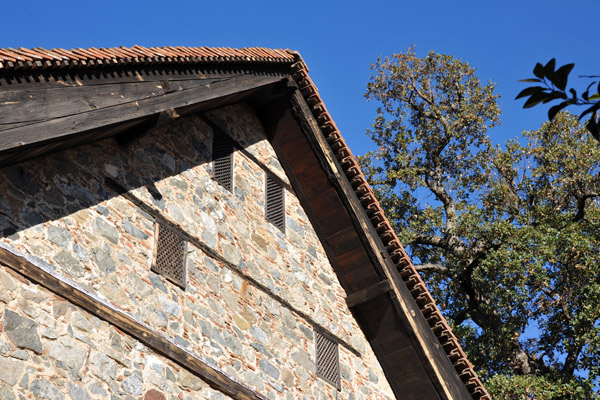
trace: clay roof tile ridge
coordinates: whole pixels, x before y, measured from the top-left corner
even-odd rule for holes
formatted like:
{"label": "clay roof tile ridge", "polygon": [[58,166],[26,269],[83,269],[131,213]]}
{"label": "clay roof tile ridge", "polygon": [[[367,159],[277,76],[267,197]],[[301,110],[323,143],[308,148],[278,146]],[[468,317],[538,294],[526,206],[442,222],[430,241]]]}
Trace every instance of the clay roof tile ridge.
{"label": "clay roof tile ridge", "polygon": [[32,61],[32,59],[28,56],[25,54],[24,54],[16,49],[11,48],[7,48],[8,51],[13,54],[15,58],[19,61]]}

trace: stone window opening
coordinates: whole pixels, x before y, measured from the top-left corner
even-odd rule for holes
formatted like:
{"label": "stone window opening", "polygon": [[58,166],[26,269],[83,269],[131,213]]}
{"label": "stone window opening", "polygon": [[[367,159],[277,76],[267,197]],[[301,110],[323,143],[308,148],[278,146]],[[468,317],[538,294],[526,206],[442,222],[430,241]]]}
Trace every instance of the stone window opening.
{"label": "stone window opening", "polygon": [[187,268],[186,264],[188,243],[184,238],[173,229],[162,223],[155,223],[155,242],[152,267],[152,271],[163,276],[176,285],[185,290],[187,282]]}
{"label": "stone window opening", "polygon": [[271,173],[267,172],[265,182],[265,213],[266,219],[283,232],[285,232],[285,201],[284,188],[279,182]]}
{"label": "stone window opening", "polygon": [[338,344],[325,335],[315,329],[314,331],[315,343],[315,358],[316,362],[317,376],[333,386],[338,390],[341,390],[340,368],[339,359],[339,348]]}

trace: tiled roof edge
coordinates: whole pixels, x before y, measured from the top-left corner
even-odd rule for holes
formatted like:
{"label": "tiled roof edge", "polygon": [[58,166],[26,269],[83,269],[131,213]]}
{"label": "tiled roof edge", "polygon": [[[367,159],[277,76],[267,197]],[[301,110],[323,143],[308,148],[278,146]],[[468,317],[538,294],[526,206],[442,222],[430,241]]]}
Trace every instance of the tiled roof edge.
{"label": "tiled roof edge", "polygon": [[289,52],[297,56],[297,62],[292,65],[292,75],[334,153],[360,201],[366,213],[376,230],[388,253],[401,275],[426,320],[442,346],[467,389],[475,400],[491,400],[491,397],[480,380],[443,315],[441,313],[419,274],[414,267],[384,213],[369,184],[360,169],[356,160],[326,108],[315,85],[309,76],[307,67],[297,52]]}
{"label": "tiled roof edge", "polygon": [[69,50],[58,48],[48,50],[43,48],[26,49],[22,48],[15,49],[11,48],[0,49],[0,71],[36,70],[45,69],[86,67],[95,66],[128,66],[162,64],[189,64],[205,62],[209,63],[248,64],[292,64],[296,59],[295,53],[286,50],[255,47],[236,49],[231,48],[189,47],[145,47],[136,45],[131,47],[97,48],[78,48]]}

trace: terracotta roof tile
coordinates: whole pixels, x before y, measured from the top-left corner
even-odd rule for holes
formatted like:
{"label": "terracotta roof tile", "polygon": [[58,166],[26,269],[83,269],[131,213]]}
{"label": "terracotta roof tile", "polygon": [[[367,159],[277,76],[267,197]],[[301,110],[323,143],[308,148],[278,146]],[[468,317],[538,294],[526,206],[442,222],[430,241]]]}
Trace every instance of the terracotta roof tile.
{"label": "terracotta roof tile", "polygon": [[131,48],[123,47],[118,48],[119,52],[130,56],[136,58],[140,57],[142,55],[138,53],[138,52]]}
{"label": "terracotta roof tile", "polygon": [[135,45],[130,49],[133,51],[142,56],[150,57],[154,57],[153,53],[148,49],[137,45]]}
{"label": "terracotta roof tile", "polygon": [[0,60],[4,61],[8,61],[15,62],[17,61],[18,56],[13,54],[10,52],[6,50],[0,49]]}
{"label": "terracotta roof tile", "polygon": [[71,51],[76,54],[81,56],[83,60],[84,59],[88,60],[88,61],[97,59],[97,57],[93,52],[86,49],[78,48],[71,50]]}
{"label": "terracotta roof tile", "polygon": [[17,51],[21,54],[22,54],[26,55],[30,57],[34,60],[51,59],[53,59],[51,57],[46,54],[41,52],[37,52],[23,48],[18,48]]}
{"label": "terracotta roof tile", "polygon": [[71,51],[65,50],[66,49],[56,48],[51,50],[47,50],[39,48],[33,49],[39,52],[44,52],[49,55],[55,60],[71,59],[77,61],[85,59],[85,57],[80,56]]}
{"label": "terracotta roof tile", "polygon": [[107,58],[105,54],[101,53],[101,52],[99,49],[92,47],[85,49],[95,60]]}
{"label": "terracotta roof tile", "polygon": [[28,56],[27,55],[20,52],[16,49],[10,48],[5,49],[12,54],[17,60],[24,61],[32,61],[32,59]]}

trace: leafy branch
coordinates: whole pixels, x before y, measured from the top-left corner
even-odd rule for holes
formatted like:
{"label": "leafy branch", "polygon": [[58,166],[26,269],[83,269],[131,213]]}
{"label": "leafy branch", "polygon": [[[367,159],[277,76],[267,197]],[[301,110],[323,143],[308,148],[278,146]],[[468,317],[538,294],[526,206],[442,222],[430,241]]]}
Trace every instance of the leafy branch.
{"label": "leafy branch", "polygon": [[[596,140],[600,142],[600,117],[597,112],[600,108],[600,81],[596,87],[596,93],[590,95],[590,90],[598,81],[591,82],[582,94],[578,95],[576,90],[572,88],[567,90],[567,86],[570,73],[574,67],[573,63],[564,65],[556,69],[556,61],[553,57],[545,66],[537,62],[533,70],[535,78],[524,79],[519,82],[529,82],[542,84],[542,86],[532,86],[524,89],[519,93],[515,99],[528,97],[522,108],[531,108],[541,103],[545,104],[556,101],[560,101],[559,104],[552,106],[548,111],[548,117],[551,122],[559,112],[570,106],[588,106],[579,116],[579,120],[583,119],[586,115],[591,114],[586,124],[586,128]],[[599,76],[583,76],[589,78],[595,78]]]}

